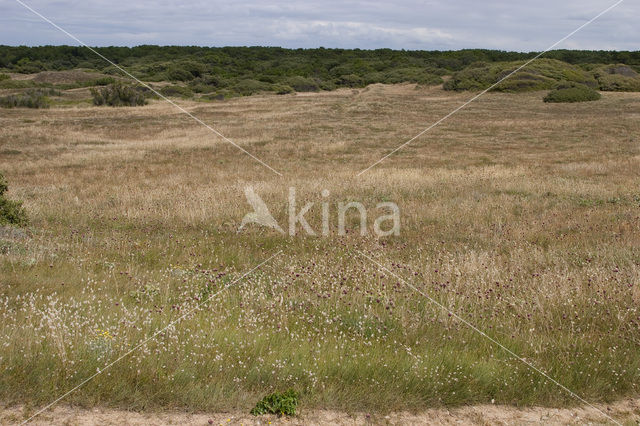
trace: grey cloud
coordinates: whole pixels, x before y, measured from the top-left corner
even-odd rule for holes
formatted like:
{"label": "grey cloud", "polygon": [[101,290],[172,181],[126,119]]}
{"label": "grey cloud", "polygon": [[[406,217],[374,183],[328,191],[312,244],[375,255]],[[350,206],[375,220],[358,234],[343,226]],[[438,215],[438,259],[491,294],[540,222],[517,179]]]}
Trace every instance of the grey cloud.
{"label": "grey cloud", "polygon": [[[338,47],[426,49],[491,48],[510,50],[543,50],[612,3],[604,0],[536,1],[515,1],[489,0],[481,2],[468,0],[446,1],[424,0],[406,0],[393,3],[352,0],[336,1],[284,1],[239,0],[234,2],[204,1],[181,2],[172,0],[150,1],[101,0],[84,2],[69,0],[50,2],[39,0],[24,0],[34,8],[87,43],[93,45],[121,45],[158,44],[223,46],[228,45],[265,45],[291,47]],[[627,1],[559,47],[569,48],[639,50],[640,32],[635,22],[640,14],[640,3]],[[71,40],[12,0],[0,0],[0,44],[75,44]]]}

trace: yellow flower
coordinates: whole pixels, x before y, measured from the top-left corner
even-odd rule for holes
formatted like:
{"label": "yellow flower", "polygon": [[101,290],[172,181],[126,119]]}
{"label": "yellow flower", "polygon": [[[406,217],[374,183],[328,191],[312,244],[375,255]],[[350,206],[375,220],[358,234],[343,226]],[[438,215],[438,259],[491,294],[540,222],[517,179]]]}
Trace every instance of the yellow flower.
{"label": "yellow flower", "polygon": [[97,329],[97,335],[100,337],[104,338],[106,341],[107,339],[111,340],[114,338],[108,330]]}

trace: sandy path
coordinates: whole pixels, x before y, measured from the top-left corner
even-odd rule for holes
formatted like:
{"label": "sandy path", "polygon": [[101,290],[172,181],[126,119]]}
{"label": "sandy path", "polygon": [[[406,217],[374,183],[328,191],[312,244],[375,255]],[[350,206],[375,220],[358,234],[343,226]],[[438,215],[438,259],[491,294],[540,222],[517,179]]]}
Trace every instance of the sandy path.
{"label": "sandy path", "polygon": [[[592,424],[615,424],[590,408],[579,407],[568,409],[559,409],[536,407],[521,409],[507,406],[481,405],[454,409],[433,409],[419,414],[403,413],[394,413],[387,415],[368,415],[364,413],[350,414],[331,411],[304,411],[297,417],[280,419],[274,416],[255,417],[242,413],[206,413],[192,414],[180,412],[158,412],[141,413],[99,408],[93,409],[85,409],[61,406],[40,415],[30,424],[45,425],[159,425],[262,425],[318,425],[322,424],[343,425],[378,424],[407,425],[421,425],[428,424],[439,425],[468,424],[485,425],[514,424],[518,425],[535,424],[555,425]],[[612,417],[624,425],[640,424],[640,399],[620,401],[614,404],[598,406]],[[24,407],[0,408],[0,424],[17,424],[25,419]]]}

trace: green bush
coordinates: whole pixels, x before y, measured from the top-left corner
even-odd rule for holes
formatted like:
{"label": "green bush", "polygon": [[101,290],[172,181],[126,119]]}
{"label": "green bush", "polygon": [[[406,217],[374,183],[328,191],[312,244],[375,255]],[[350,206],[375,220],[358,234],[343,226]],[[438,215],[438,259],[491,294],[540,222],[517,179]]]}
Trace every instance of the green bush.
{"label": "green bush", "polygon": [[390,84],[394,84],[406,82],[415,83],[425,85],[436,85],[444,83],[442,79],[439,75],[434,74],[433,71],[422,68],[412,67],[414,68],[404,68],[394,69],[383,72],[372,73],[365,76],[365,80],[367,84],[379,83]]}
{"label": "green bush", "polygon": [[107,105],[110,106],[136,106],[145,105],[147,102],[143,88],[126,85],[120,82],[116,82],[108,86],[97,89],[90,89],[93,97],[93,104],[97,106]]}
{"label": "green bush", "polygon": [[111,77],[102,77],[97,79],[90,82],[89,81],[89,85],[100,86],[106,86],[110,84],[112,84],[116,82],[115,78]]}
{"label": "green bush", "polygon": [[203,64],[193,61],[183,61],[176,64],[172,65],[168,67],[165,73],[166,78],[171,81],[190,81],[203,76],[205,72],[205,67]]}
{"label": "green bush", "polygon": [[354,74],[350,74],[348,75],[343,75],[338,78],[336,82],[337,85],[343,87],[356,88],[365,86],[365,80],[358,75]]}
{"label": "green bush", "polygon": [[8,185],[3,175],[0,173],[0,225],[9,225],[24,226],[28,224],[28,219],[21,202],[9,200],[4,196],[8,189]]}
{"label": "green bush", "polygon": [[571,87],[563,87],[552,91],[544,98],[544,102],[557,103],[568,103],[592,101],[599,100],[601,97],[600,93],[584,85],[575,85]]}
{"label": "green bush", "polygon": [[47,95],[56,95],[60,93],[50,89],[30,89],[20,94],[11,95],[0,97],[0,106],[6,108],[22,107],[27,108],[47,108],[51,105]]}
{"label": "green bush", "polygon": [[188,71],[178,67],[174,66],[167,69],[165,74],[167,80],[172,81],[189,81],[194,79],[194,76]]}
{"label": "green bush", "polygon": [[176,85],[172,85],[170,86],[161,87],[160,92],[161,94],[168,97],[193,97],[193,91],[188,87]]}
{"label": "green bush", "polygon": [[254,94],[271,91],[273,90],[273,85],[269,83],[262,82],[257,80],[249,79],[244,79],[239,81],[231,87],[231,91],[244,96],[248,96]]}
{"label": "green bush", "polygon": [[279,416],[285,415],[290,416],[295,416],[299,395],[292,389],[290,389],[282,393],[275,392],[265,397],[251,410],[250,414],[254,415],[275,414]]}
{"label": "green bush", "polygon": [[7,80],[11,79],[11,78],[8,74],[2,73],[0,73],[0,81]]}
{"label": "green bush", "polygon": [[26,74],[31,74],[46,70],[47,69],[46,65],[42,62],[38,60],[32,61],[25,57],[18,61],[14,69],[16,72]]}
{"label": "green bush", "polygon": [[275,92],[279,95],[283,95],[293,93],[296,91],[291,87],[287,85],[274,85],[273,87]]}
{"label": "green bush", "polygon": [[0,81],[0,89],[16,89],[33,88],[38,87],[43,85],[42,83],[38,83],[31,80],[23,80],[5,79]]}
{"label": "green bush", "polygon": [[298,76],[293,76],[285,79],[283,83],[291,87],[297,92],[317,92],[320,88],[317,82],[313,78]]}

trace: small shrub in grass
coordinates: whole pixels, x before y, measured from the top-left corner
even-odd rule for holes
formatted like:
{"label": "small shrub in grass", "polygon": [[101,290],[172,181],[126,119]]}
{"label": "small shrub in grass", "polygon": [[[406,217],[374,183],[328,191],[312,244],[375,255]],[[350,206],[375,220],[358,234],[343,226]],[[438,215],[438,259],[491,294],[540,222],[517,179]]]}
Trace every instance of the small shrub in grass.
{"label": "small shrub in grass", "polygon": [[201,82],[196,82],[194,83],[195,80],[189,84],[188,88],[193,92],[206,94],[211,93],[217,90],[216,87],[205,84]]}
{"label": "small shrub in grass", "polygon": [[544,98],[544,102],[551,103],[570,103],[592,101],[599,100],[601,97],[600,93],[588,87],[580,85],[576,85],[571,87],[561,87],[552,91]]}
{"label": "small shrub in grass", "polygon": [[28,222],[27,216],[21,202],[17,201],[13,201],[6,198],[5,194],[8,189],[8,185],[3,175],[0,173],[0,225],[8,225],[25,226]]}
{"label": "small shrub in grass", "polygon": [[250,414],[257,416],[267,414],[275,414],[279,416],[285,415],[290,416],[295,416],[299,396],[292,388],[282,393],[275,392],[265,397],[251,410]]}
{"label": "small shrub in grass", "polygon": [[100,86],[106,86],[110,84],[112,84],[116,82],[115,78],[111,77],[102,77],[90,82],[91,85]]}
{"label": "small shrub in grass", "polygon": [[8,74],[2,73],[0,73],[0,81],[7,80],[9,80],[11,78]]}
{"label": "small shrub in grass", "polygon": [[99,89],[91,89],[94,105],[99,106],[103,105],[114,106],[136,106],[145,105],[147,102],[142,89],[137,87],[126,85],[120,82],[116,82],[114,83]]}
{"label": "small shrub in grass", "polygon": [[21,89],[38,87],[41,83],[34,82],[33,80],[25,80],[3,79],[5,80],[0,79],[0,89]]}
{"label": "small shrub in grass", "polygon": [[56,95],[60,93],[54,90],[38,89],[31,89],[19,94],[0,97],[0,106],[7,108],[21,107],[26,108],[48,108],[50,104],[48,97],[48,95]]}
{"label": "small shrub in grass", "polygon": [[172,97],[193,97],[193,91],[188,87],[176,85],[172,85],[170,86],[165,86],[160,89],[160,93],[165,96]]}
{"label": "small shrub in grass", "polygon": [[251,79],[242,79],[232,86],[231,90],[238,94],[245,96],[248,96],[259,93],[267,92],[272,90],[272,86],[271,84]]}
{"label": "small shrub in grass", "polygon": [[274,85],[274,89],[276,93],[276,94],[281,95],[289,94],[295,92],[293,88],[287,85]]}

